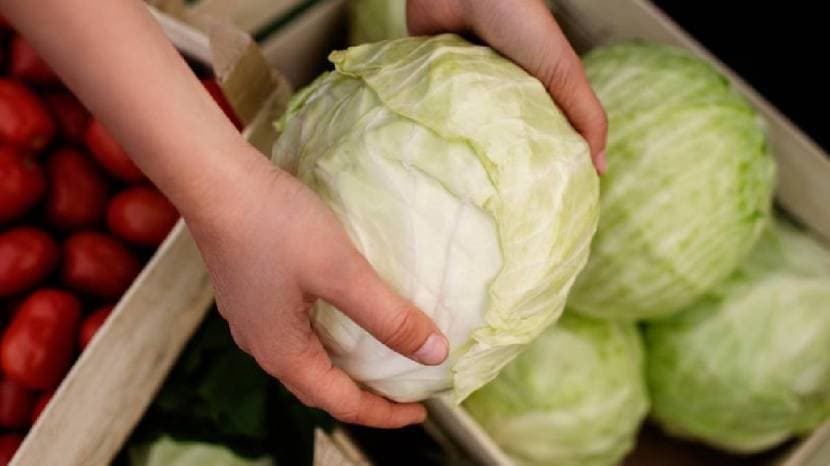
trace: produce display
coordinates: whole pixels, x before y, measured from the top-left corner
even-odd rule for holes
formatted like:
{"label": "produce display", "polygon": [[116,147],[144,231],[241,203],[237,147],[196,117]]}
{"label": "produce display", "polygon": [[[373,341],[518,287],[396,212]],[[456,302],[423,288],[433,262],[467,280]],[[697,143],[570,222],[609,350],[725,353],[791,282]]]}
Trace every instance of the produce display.
{"label": "produce display", "polygon": [[575,286],[568,305],[578,311],[603,318],[631,320],[668,316],[689,305],[727,277],[748,254],[768,221],[776,171],[760,116],[711,65],[685,51],[659,44],[626,43],[593,50],[583,58],[589,80],[606,110],[609,122],[607,153],[608,171],[601,181],[600,223],[587,267]]}
{"label": "produce display", "polygon": [[804,234],[783,223],[779,223],[768,230],[752,254],[731,279],[709,292],[705,298],[675,317],[650,324],[645,333],[649,351],[648,378],[654,402],[653,416],[669,432],[702,440],[715,446],[740,453],[751,453],[772,447],[795,435],[807,434],[830,415],[830,253]]}
{"label": "produce display", "polygon": [[[313,323],[337,364],[372,389],[396,400],[416,400],[452,388],[457,402],[473,391],[463,406],[517,464],[613,466],[631,450],[653,396],[653,418],[670,433],[738,453],[763,452],[793,436],[806,434],[830,416],[830,365],[820,355],[829,349],[822,315],[830,300],[823,292],[830,282],[823,269],[827,252],[781,225],[771,227],[776,168],[761,117],[709,63],[681,49],[632,41],[598,48],[583,57],[588,77],[609,116],[608,173],[601,179],[599,225],[589,260],[568,297],[569,316],[557,321],[540,309],[528,315],[521,306],[488,313],[509,292],[497,288],[503,277],[513,295],[540,296],[526,268],[516,275],[504,273],[512,253],[503,235],[516,232],[498,215],[511,210],[537,228],[564,214],[573,219],[575,213],[552,204],[499,210],[467,193],[477,185],[481,163],[490,183],[519,180],[490,165],[492,151],[511,143],[511,169],[524,160],[513,151],[527,140],[499,118],[514,111],[514,103],[500,94],[491,115],[488,96],[473,96],[475,78],[464,75],[466,44],[450,36],[390,40],[331,53],[335,69],[298,93],[279,127],[284,133],[274,148],[274,159],[318,192],[340,218],[357,246],[389,283],[427,312],[450,334],[452,353],[446,367],[426,368],[398,357],[324,302],[316,305]],[[460,239],[472,260],[467,271],[453,261],[447,235],[462,235],[459,210],[471,204],[492,217],[496,232],[488,244],[477,227],[475,239]],[[517,318],[539,330],[554,322],[538,339],[536,331],[520,341],[501,332]],[[561,172],[534,166],[534,172],[550,186],[559,185]],[[640,348],[637,320],[649,320],[647,351]],[[564,263],[550,255],[532,254],[538,261],[554,267]],[[352,3],[353,20],[362,8],[383,8],[368,1]],[[497,351],[496,359],[481,358],[474,345]],[[472,304],[484,303],[487,314],[477,319]],[[495,380],[474,392],[519,352]],[[403,34],[393,27],[374,34]],[[553,149],[546,157],[556,161],[562,154]],[[459,317],[469,326],[456,333]],[[465,163],[468,151],[475,154],[474,164]],[[764,267],[788,272],[753,272]],[[501,252],[495,261],[487,251]],[[643,365],[649,368],[646,386]]]}
{"label": "produce display", "polygon": [[448,34],[427,38],[405,38],[331,53],[334,68],[294,97],[281,124],[282,133],[273,150],[275,162],[293,172],[331,207],[360,251],[391,286],[433,318],[450,341],[450,356],[441,366],[425,367],[392,351],[332,306],[318,300],[312,312],[312,322],[337,366],[372,389],[396,401],[417,401],[448,390],[459,402],[498,374],[499,370],[560,316],[570,287],[586,261],[597,220],[598,178],[590,159],[586,142],[575,132],[539,81],[490,49]]}
{"label": "produce display", "polygon": [[593,466],[616,466],[633,447],[638,430],[648,411],[649,404],[645,380],[643,344],[636,326],[630,323],[602,321],[567,312],[557,323],[549,328],[501,372],[495,380],[476,392],[464,402],[464,407],[484,428],[498,445],[519,464],[528,465]]}
{"label": "produce display", "polygon": [[[0,71],[0,311],[0,465],[7,464],[29,427],[34,423],[75,360],[109,316],[114,305],[179,218],[175,208],[142,174],[118,143],[66,88],[23,38],[4,26],[0,31],[0,56],[7,57]],[[205,79],[205,86],[219,89],[214,81]]]}
{"label": "produce display", "polygon": [[[585,143],[537,80],[499,54],[454,35],[406,38],[405,0],[349,0],[349,42],[362,45],[330,53],[333,68],[295,95],[281,121],[271,159],[318,193],[342,223],[357,248],[394,289],[427,313],[450,339],[450,356],[441,366],[425,367],[393,352],[328,303],[318,301],[311,310],[312,324],[335,364],[369,389],[398,402],[445,396],[461,405],[516,465],[577,466],[641,465],[631,454],[640,436],[663,432],[718,460],[698,464],[773,465],[792,439],[808,435],[830,416],[830,249],[773,211],[776,165],[761,116],[710,63],[683,50],[655,43],[624,42],[596,48],[583,56],[587,76],[609,117],[608,174],[597,178]],[[64,86],[28,43],[0,20],[0,466],[8,463],[80,353],[84,350],[179,217],[174,207],[141,172],[122,147]],[[145,415],[113,462],[114,466],[311,465],[315,429],[347,431],[375,464],[440,466],[476,464],[419,426],[387,431],[339,424],[323,412],[305,406],[234,344],[226,323],[214,309],[188,344]],[[201,82],[238,129],[242,127],[215,80]]]}

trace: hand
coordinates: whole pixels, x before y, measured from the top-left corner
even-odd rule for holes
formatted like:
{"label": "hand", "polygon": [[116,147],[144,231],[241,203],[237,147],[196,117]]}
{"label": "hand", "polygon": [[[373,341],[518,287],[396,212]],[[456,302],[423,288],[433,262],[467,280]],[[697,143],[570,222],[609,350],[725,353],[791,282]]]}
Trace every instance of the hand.
{"label": "hand", "polygon": [[235,188],[213,187],[220,199],[210,199],[186,221],[204,257],[215,287],[218,309],[228,321],[236,343],[256,359],[260,366],[277,378],[305,404],[323,409],[342,421],[380,427],[397,427],[424,420],[425,409],[417,404],[397,404],[360,389],[344,372],[333,366],[309,322],[309,308],[318,297],[333,304],[391,348],[424,364],[438,364],[445,359],[448,351],[446,339],[427,316],[397,295],[380,280],[369,264],[354,247],[336,217],[311,190],[245,145],[238,150],[251,153],[238,173],[230,172],[227,179]]}
{"label": "hand", "polygon": [[[399,405],[360,389],[346,374],[334,367],[310,326],[308,310],[317,297],[329,301],[391,348],[424,364],[440,364],[448,354],[448,342],[430,319],[387,287],[354,247],[334,215],[309,189],[277,168],[246,143],[210,97],[140,1],[78,0],[42,0],[36,3],[0,0],[0,10],[30,41],[67,84],[118,139],[142,171],[168,196],[184,217],[205,260],[214,285],[219,310],[229,322],[235,341],[305,403],[324,409],[343,421],[382,427],[395,427],[424,420],[425,408],[416,404]],[[96,66],[83,66],[94,55]]]}
{"label": "hand", "polygon": [[541,0],[408,0],[407,17],[409,31],[411,35],[434,34],[448,32],[472,32],[489,45],[517,63],[540,80],[577,130],[582,134],[589,144],[594,164],[598,172],[603,173],[606,168],[605,150],[607,129],[607,120],[601,105],[589,85],[580,61],[546,6]]}

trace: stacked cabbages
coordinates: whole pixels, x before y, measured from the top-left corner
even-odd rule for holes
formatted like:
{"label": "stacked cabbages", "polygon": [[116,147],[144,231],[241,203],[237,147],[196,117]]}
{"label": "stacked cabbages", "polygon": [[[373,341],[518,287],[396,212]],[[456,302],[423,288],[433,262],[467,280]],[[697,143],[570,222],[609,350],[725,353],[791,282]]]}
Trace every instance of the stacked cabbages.
{"label": "stacked cabbages", "polygon": [[615,464],[632,448],[641,422],[648,410],[648,399],[644,373],[644,357],[641,338],[633,323],[604,321],[568,312],[504,369],[500,375],[465,401],[464,406],[504,450],[520,464],[535,465],[602,466]]}
{"label": "stacked cabbages", "polygon": [[449,36],[395,40],[334,53],[335,72],[323,76],[296,98],[283,125],[284,135],[275,149],[275,160],[293,170],[328,202],[364,254],[390,284],[429,313],[451,338],[451,359],[439,368],[426,368],[395,355],[323,302],[314,309],[315,324],[337,364],[373,390],[397,400],[416,400],[452,389],[458,402],[492,378],[463,405],[518,464],[611,466],[629,453],[648,410],[670,432],[738,452],[760,451],[813,428],[830,412],[830,332],[830,267],[830,254],[800,231],[772,219],[775,164],[760,116],[710,64],[683,50],[658,44],[626,43],[595,49],[584,58],[587,74],[609,116],[608,173],[601,180],[600,219],[589,262],[575,283],[564,319],[555,322],[590,239],[595,202],[587,154],[537,83],[488,50]]}
{"label": "stacked cabbages", "polygon": [[815,241],[785,223],[779,222],[768,229],[749,258],[730,279],[711,290],[704,299],[672,318],[650,324],[645,333],[649,351],[648,380],[653,399],[653,417],[671,433],[700,440],[717,447],[739,453],[753,453],[778,445],[792,436],[806,434],[830,416],[830,267],[830,253]]}
{"label": "stacked cabbages", "polygon": [[[759,116],[714,68],[683,50],[655,44],[625,43],[594,50],[584,58],[587,74],[609,116],[608,174],[602,178],[600,223],[588,265],[578,279],[569,300],[566,317],[548,332],[566,334],[568,312],[603,319],[606,325],[626,325],[645,320],[646,376],[653,418],[671,434],[698,440],[731,452],[754,453],[773,447],[793,436],[808,433],[830,415],[830,309],[830,251],[782,220],[774,220],[771,205],[775,167]],[[605,360],[539,339],[491,384],[472,396],[465,406],[519,464],[617,464],[631,445],[643,413],[641,400],[619,401],[637,385],[641,371],[630,368],[631,380],[620,379],[618,371],[594,369]],[[591,383],[574,381],[574,372],[593,375]],[[533,425],[550,434],[531,441]],[[586,401],[582,391],[599,392],[601,400]],[[592,346],[599,353],[609,340],[597,339]],[[571,406],[562,406],[564,396],[570,396]],[[572,438],[560,431],[567,424]],[[616,429],[600,429],[605,422]]]}

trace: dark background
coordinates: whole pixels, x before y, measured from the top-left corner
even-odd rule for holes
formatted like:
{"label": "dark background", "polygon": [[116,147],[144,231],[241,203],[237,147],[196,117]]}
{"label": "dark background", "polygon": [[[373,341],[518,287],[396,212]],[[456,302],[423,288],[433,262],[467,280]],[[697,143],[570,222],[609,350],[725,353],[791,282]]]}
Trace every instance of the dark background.
{"label": "dark background", "polygon": [[[827,114],[830,103],[830,74],[826,71],[830,63],[830,27],[823,12],[823,2],[790,1],[776,2],[764,5],[760,2],[748,2],[669,0],[652,0],[700,42],[740,75],[830,153],[830,131]],[[741,3],[745,8],[723,9]]]}

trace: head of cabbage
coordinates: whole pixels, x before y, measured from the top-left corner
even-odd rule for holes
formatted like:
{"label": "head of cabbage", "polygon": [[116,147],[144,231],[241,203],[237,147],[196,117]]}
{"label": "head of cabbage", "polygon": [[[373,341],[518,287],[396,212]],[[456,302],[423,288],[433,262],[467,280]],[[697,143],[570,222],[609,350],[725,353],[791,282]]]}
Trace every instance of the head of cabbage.
{"label": "head of cabbage", "polygon": [[354,45],[406,37],[408,32],[406,18],[406,0],[349,0],[349,43]]}
{"label": "head of cabbage", "polygon": [[569,306],[580,312],[598,317],[632,320],[667,316],[690,304],[728,276],[747,255],[768,221],[774,184],[774,164],[759,115],[711,65],[685,51],[663,45],[640,43],[625,43],[593,50],[583,58],[589,80],[607,112],[609,124],[607,151],[608,171],[601,181],[601,218],[590,261],[574,288]]}
{"label": "head of cabbage", "polygon": [[830,252],[803,233],[786,224],[779,223],[767,230],[749,258],[728,281],[711,292],[701,301],[674,317],[652,323],[646,330],[648,356],[647,373],[653,400],[653,416],[670,433],[700,440],[717,447],[740,453],[757,452],[774,446],[795,435],[807,433],[830,416]]}
{"label": "head of cabbage", "polygon": [[129,449],[129,466],[276,466],[275,460],[266,456],[252,459],[242,457],[223,445],[196,441],[174,439],[169,436],[165,435],[149,443],[134,446]]}
{"label": "head of cabbage", "polygon": [[562,319],[548,329],[502,371],[497,378],[469,397],[464,403],[465,408],[484,428],[499,446],[519,464],[547,466],[615,466],[633,447],[639,427],[648,412],[648,398],[644,375],[644,359],[640,334],[634,324],[599,320],[566,312]]}
{"label": "head of cabbage", "polygon": [[433,318],[450,341],[450,356],[443,365],[427,368],[393,352],[332,306],[318,301],[312,312],[312,322],[336,365],[376,392],[398,401],[420,400],[450,390],[458,401],[497,375],[498,371],[561,314],[571,285],[586,262],[598,215],[598,181],[585,143],[559,111],[540,82],[489,48],[473,45],[453,34],[426,38],[407,38],[355,47],[330,54],[336,70],[323,75],[296,96],[279,126],[283,133],[274,148],[274,160],[316,191],[334,212],[357,247],[387,283]]}

